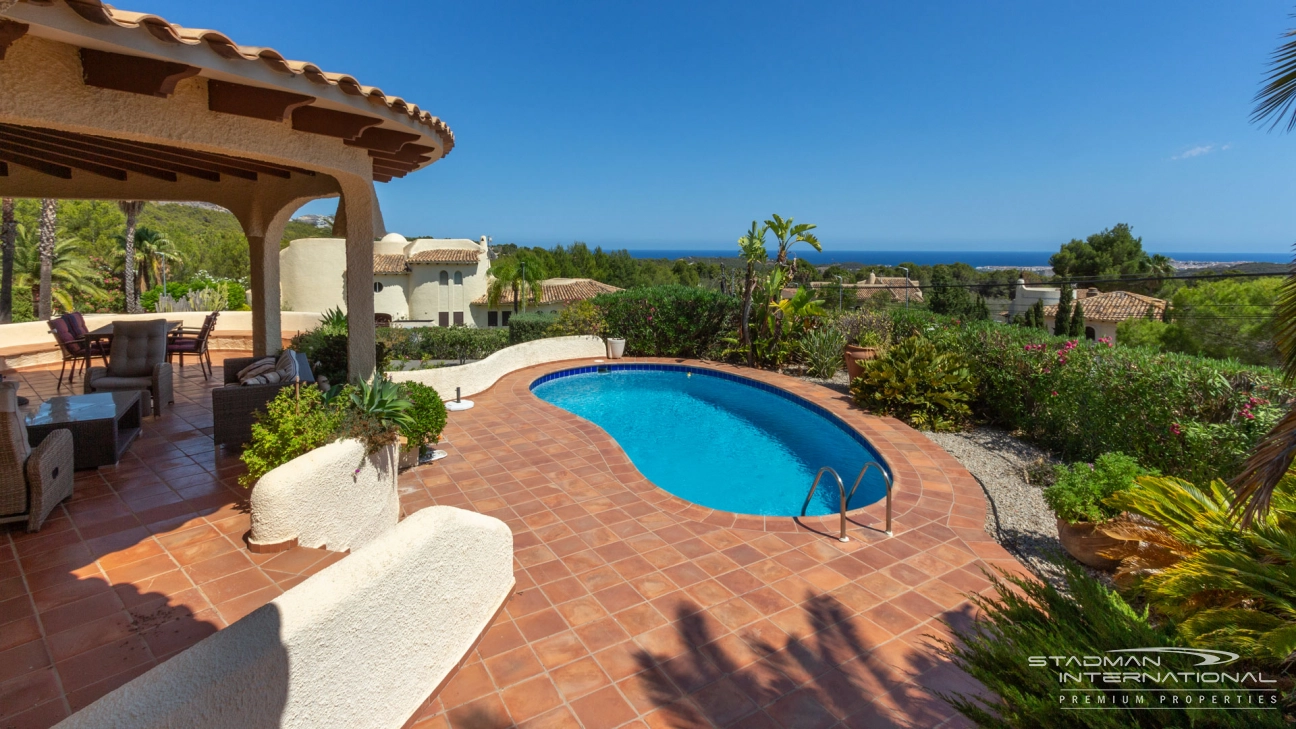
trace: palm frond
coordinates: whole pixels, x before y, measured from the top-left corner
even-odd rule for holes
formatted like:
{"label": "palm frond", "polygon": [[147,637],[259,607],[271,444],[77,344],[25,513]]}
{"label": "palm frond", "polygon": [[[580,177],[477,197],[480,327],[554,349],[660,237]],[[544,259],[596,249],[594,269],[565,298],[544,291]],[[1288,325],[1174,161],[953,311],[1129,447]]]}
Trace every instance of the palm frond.
{"label": "palm frond", "polygon": [[1258,517],[1263,517],[1268,511],[1275,488],[1287,474],[1296,456],[1296,408],[1286,414],[1260,442],[1230,484],[1235,494],[1232,504],[1233,512],[1241,514],[1243,525],[1249,525]]}
{"label": "palm frond", "polygon": [[1264,85],[1254,99],[1256,105],[1250,118],[1253,123],[1264,123],[1270,120],[1270,130],[1277,128],[1287,118],[1285,131],[1289,132],[1296,128],[1296,114],[1292,114],[1292,107],[1296,100],[1296,29],[1284,33],[1281,37],[1286,39],[1271,56],[1269,64],[1270,74],[1264,81]]}

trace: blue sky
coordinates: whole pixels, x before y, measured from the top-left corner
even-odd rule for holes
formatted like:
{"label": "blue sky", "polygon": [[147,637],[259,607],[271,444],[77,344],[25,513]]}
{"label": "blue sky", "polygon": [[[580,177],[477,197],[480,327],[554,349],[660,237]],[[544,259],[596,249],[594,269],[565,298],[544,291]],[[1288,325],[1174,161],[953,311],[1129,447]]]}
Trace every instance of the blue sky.
{"label": "blue sky", "polygon": [[[131,0],[120,4],[186,25],[219,29],[243,44],[266,45],[408,98],[449,122],[458,144],[445,161],[378,188],[388,228],[409,234],[475,237],[537,245],[582,241],[616,247],[729,247],[753,219],[775,212],[818,224],[823,242],[834,249],[1050,249],[1118,222],[1129,222],[1153,251],[1282,252],[1296,242],[1296,135],[1270,133],[1247,122],[1253,97],[1280,33],[1295,23],[1285,2],[814,2],[574,2],[560,3],[266,0]],[[331,205],[312,204],[306,211],[331,212]]]}

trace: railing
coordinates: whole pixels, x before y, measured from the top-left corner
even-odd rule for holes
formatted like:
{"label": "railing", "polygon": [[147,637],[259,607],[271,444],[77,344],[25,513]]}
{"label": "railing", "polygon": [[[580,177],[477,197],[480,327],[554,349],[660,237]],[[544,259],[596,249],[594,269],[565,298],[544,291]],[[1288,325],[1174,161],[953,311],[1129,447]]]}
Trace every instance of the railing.
{"label": "railing", "polygon": [[867,461],[860,471],[849,493],[847,493],[840,477],[832,467],[826,466],[820,469],[815,478],[802,509],[803,517],[824,473],[830,473],[838,484],[840,498],[840,533],[838,539],[842,542],[850,541],[846,531],[847,520],[846,514],[849,501],[854,495],[864,476],[871,467],[876,467],[883,479],[886,486],[886,523],[885,532],[888,536],[892,536],[892,505],[893,483],[890,477],[877,461]]}

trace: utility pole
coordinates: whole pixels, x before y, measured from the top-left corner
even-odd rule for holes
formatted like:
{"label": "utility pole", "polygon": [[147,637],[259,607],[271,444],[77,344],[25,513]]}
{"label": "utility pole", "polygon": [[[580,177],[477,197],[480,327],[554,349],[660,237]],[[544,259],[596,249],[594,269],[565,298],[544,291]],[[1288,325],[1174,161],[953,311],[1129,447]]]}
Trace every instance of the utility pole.
{"label": "utility pole", "polygon": [[909,305],[909,269],[901,266],[900,269],[904,271],[905,275],[905,307],[907,312]]}

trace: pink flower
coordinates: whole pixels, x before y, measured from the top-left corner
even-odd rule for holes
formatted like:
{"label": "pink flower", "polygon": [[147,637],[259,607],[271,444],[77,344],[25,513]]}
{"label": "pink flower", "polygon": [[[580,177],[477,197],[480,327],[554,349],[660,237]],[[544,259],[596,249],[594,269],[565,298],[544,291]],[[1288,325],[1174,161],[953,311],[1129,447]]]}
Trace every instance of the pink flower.
{"label": "pink flower", "polygon": [[1052,396],[1058,396],[1058,392],[1056,391],[1052,391]]}
{"label": "pink flower", "polygon": [[1171,423],[1170,428],[1171,432],[1176,436],[1181,436],[1182,432],[1180,427],[1178,423]]}
{"label": "pink flower", "polygon": [[1255,417],[1251,412],[1247,411],[1248,412],[1243,412],[1243,416],[1249,420],[1253,420],[1256,418]]}

